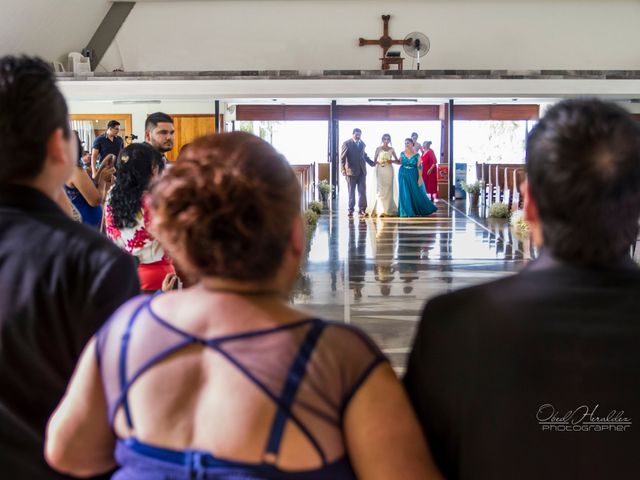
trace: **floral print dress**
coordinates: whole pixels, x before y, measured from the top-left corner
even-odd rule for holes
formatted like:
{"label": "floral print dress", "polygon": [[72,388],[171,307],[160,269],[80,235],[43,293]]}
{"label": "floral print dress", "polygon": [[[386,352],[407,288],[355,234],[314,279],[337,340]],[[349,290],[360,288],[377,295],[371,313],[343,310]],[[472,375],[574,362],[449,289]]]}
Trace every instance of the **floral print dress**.
{"label": "floral print dress", "polygon": [[136,216],[137,222],[134,227],[121,228],[115,227],[111,203],[111,196],[109,192],[105,205],[105,228],[107,236],[117,245],[138,260],[138,269],[142,290],[160,290],[165,274],[175,272],[171,260],[165,252],[159,241],[152,236],[148,229],[150,222],[149,198],[146,194],[142,200],[142,207]]}

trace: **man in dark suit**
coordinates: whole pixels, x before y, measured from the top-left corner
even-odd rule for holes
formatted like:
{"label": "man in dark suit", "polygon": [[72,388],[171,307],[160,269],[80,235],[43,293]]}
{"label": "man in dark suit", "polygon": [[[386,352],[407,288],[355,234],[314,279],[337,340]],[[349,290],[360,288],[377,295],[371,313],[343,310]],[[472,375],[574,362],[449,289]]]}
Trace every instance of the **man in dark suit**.
{"label": "man in dark suit", "polygon": [[365,151],[365,145],[361,138],[361,129],[354,129],[352,138],[346,141],[342,144],[340,156],[341,170],[347,182],[349,199],[348,207],[349,217],[353,216],[355,205],[355,190],[358,189],[358,204],[360,216],[365,216],[367,207],[366,190],[366,163],[373,167],[375,164],[368,156]]}
{"label": "man in dark suit", "polygon": [[640,478],[640,379],[640,269],[629,257],[629,246],[637,236],[640,213],[640,125],[619,106],[592,99],[566,100],[551,108],[528,137],[525,216],[530,224],[532,239],[541,249],[541,256],[518,275],[435,298],[426,305],[410,357],[405,382],[436,460],[446,478],[501,479]]}

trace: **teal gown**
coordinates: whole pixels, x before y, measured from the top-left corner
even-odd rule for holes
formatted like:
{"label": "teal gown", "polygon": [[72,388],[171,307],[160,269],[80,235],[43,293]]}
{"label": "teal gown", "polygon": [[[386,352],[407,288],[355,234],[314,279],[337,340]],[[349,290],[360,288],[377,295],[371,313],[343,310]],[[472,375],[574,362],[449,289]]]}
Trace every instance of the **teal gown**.
{"label": "teal gown", "polygon": [[418,153],[409,158],[402,151],[401,156],[401,166],[399,170],[399,209],[400,217],[406,217],[427,216],[437,211],[437,207],[432,203],[427,194],[424,184],[418,186],[418,164],[420,157]]}

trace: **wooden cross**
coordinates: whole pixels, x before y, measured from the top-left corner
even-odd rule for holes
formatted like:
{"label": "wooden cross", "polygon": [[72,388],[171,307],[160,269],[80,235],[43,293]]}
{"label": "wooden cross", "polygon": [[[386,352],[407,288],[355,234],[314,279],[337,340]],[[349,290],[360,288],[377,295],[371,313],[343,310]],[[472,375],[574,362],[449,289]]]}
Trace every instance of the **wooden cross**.
{"label": "wooden cross", "polygon": [[382,69],[385,69],[384,59],[385,59],[387,52],[392,45],[403,45],[406,43],[405,40],[393,40],[389,35],[388,31],[388,27],[390,15],[382,15],[381,17],[384,23],[383,28],[383,36],[376,40],[367,40],[363,38],[359,38],[359,46],[372,45],[379,45],[383,49],[382,62]]}

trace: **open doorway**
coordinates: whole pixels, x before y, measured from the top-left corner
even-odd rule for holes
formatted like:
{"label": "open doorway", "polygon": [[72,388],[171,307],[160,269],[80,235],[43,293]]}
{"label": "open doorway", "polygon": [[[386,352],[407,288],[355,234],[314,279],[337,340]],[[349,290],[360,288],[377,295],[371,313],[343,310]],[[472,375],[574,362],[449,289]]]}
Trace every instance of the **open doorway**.
{"label": "open doorway", "polygon": [[[428,140],[432,142],[431,147],[435,153],[437,160],[441,160],[441,124],[440,120],[419,121],[413,120],[391,121],[387,120],[381,121],[339,121],[339,145],[352,137],[353,129],[358,128],[362,131],[362,140],[366,145],[366,152],[373,161],[376,148],[381,144],[381,138],[383,134],[389,134],[392,140],[392,144],[399,158],[404,148],[404,140],[414,132],[418,133],[418,141],[421,143]],[[372,205],[376,195],[376,184],[375,169],[367,167],[367,205]],[[348,199],[346,180],[342,177],[339,181],[340,194],[340,208],[346,211]],[[393,192],[397,204],[398,198],[397,183],[398,165],[393,165],[396,181],[396,187]]]}
{"label": "open doorway", "polygon": [[477,180],[475,163],[504,164],[523,164],[525,160],[525,154],[526,138],[529,132],[534,125],[535,121],[523,120],[508,120],[504,121],[494,120],[454,120],[454,149],[456,166],[463,165],[466,171],[467,182],[471,183]]}
{"label": "open doorway", "polygon": [[327,163],[328,121],[291,120],[282,121],[244,121],[236,122],[236,129],[257,135],[268,142],[287,158],[290,164],[297,165]]}

